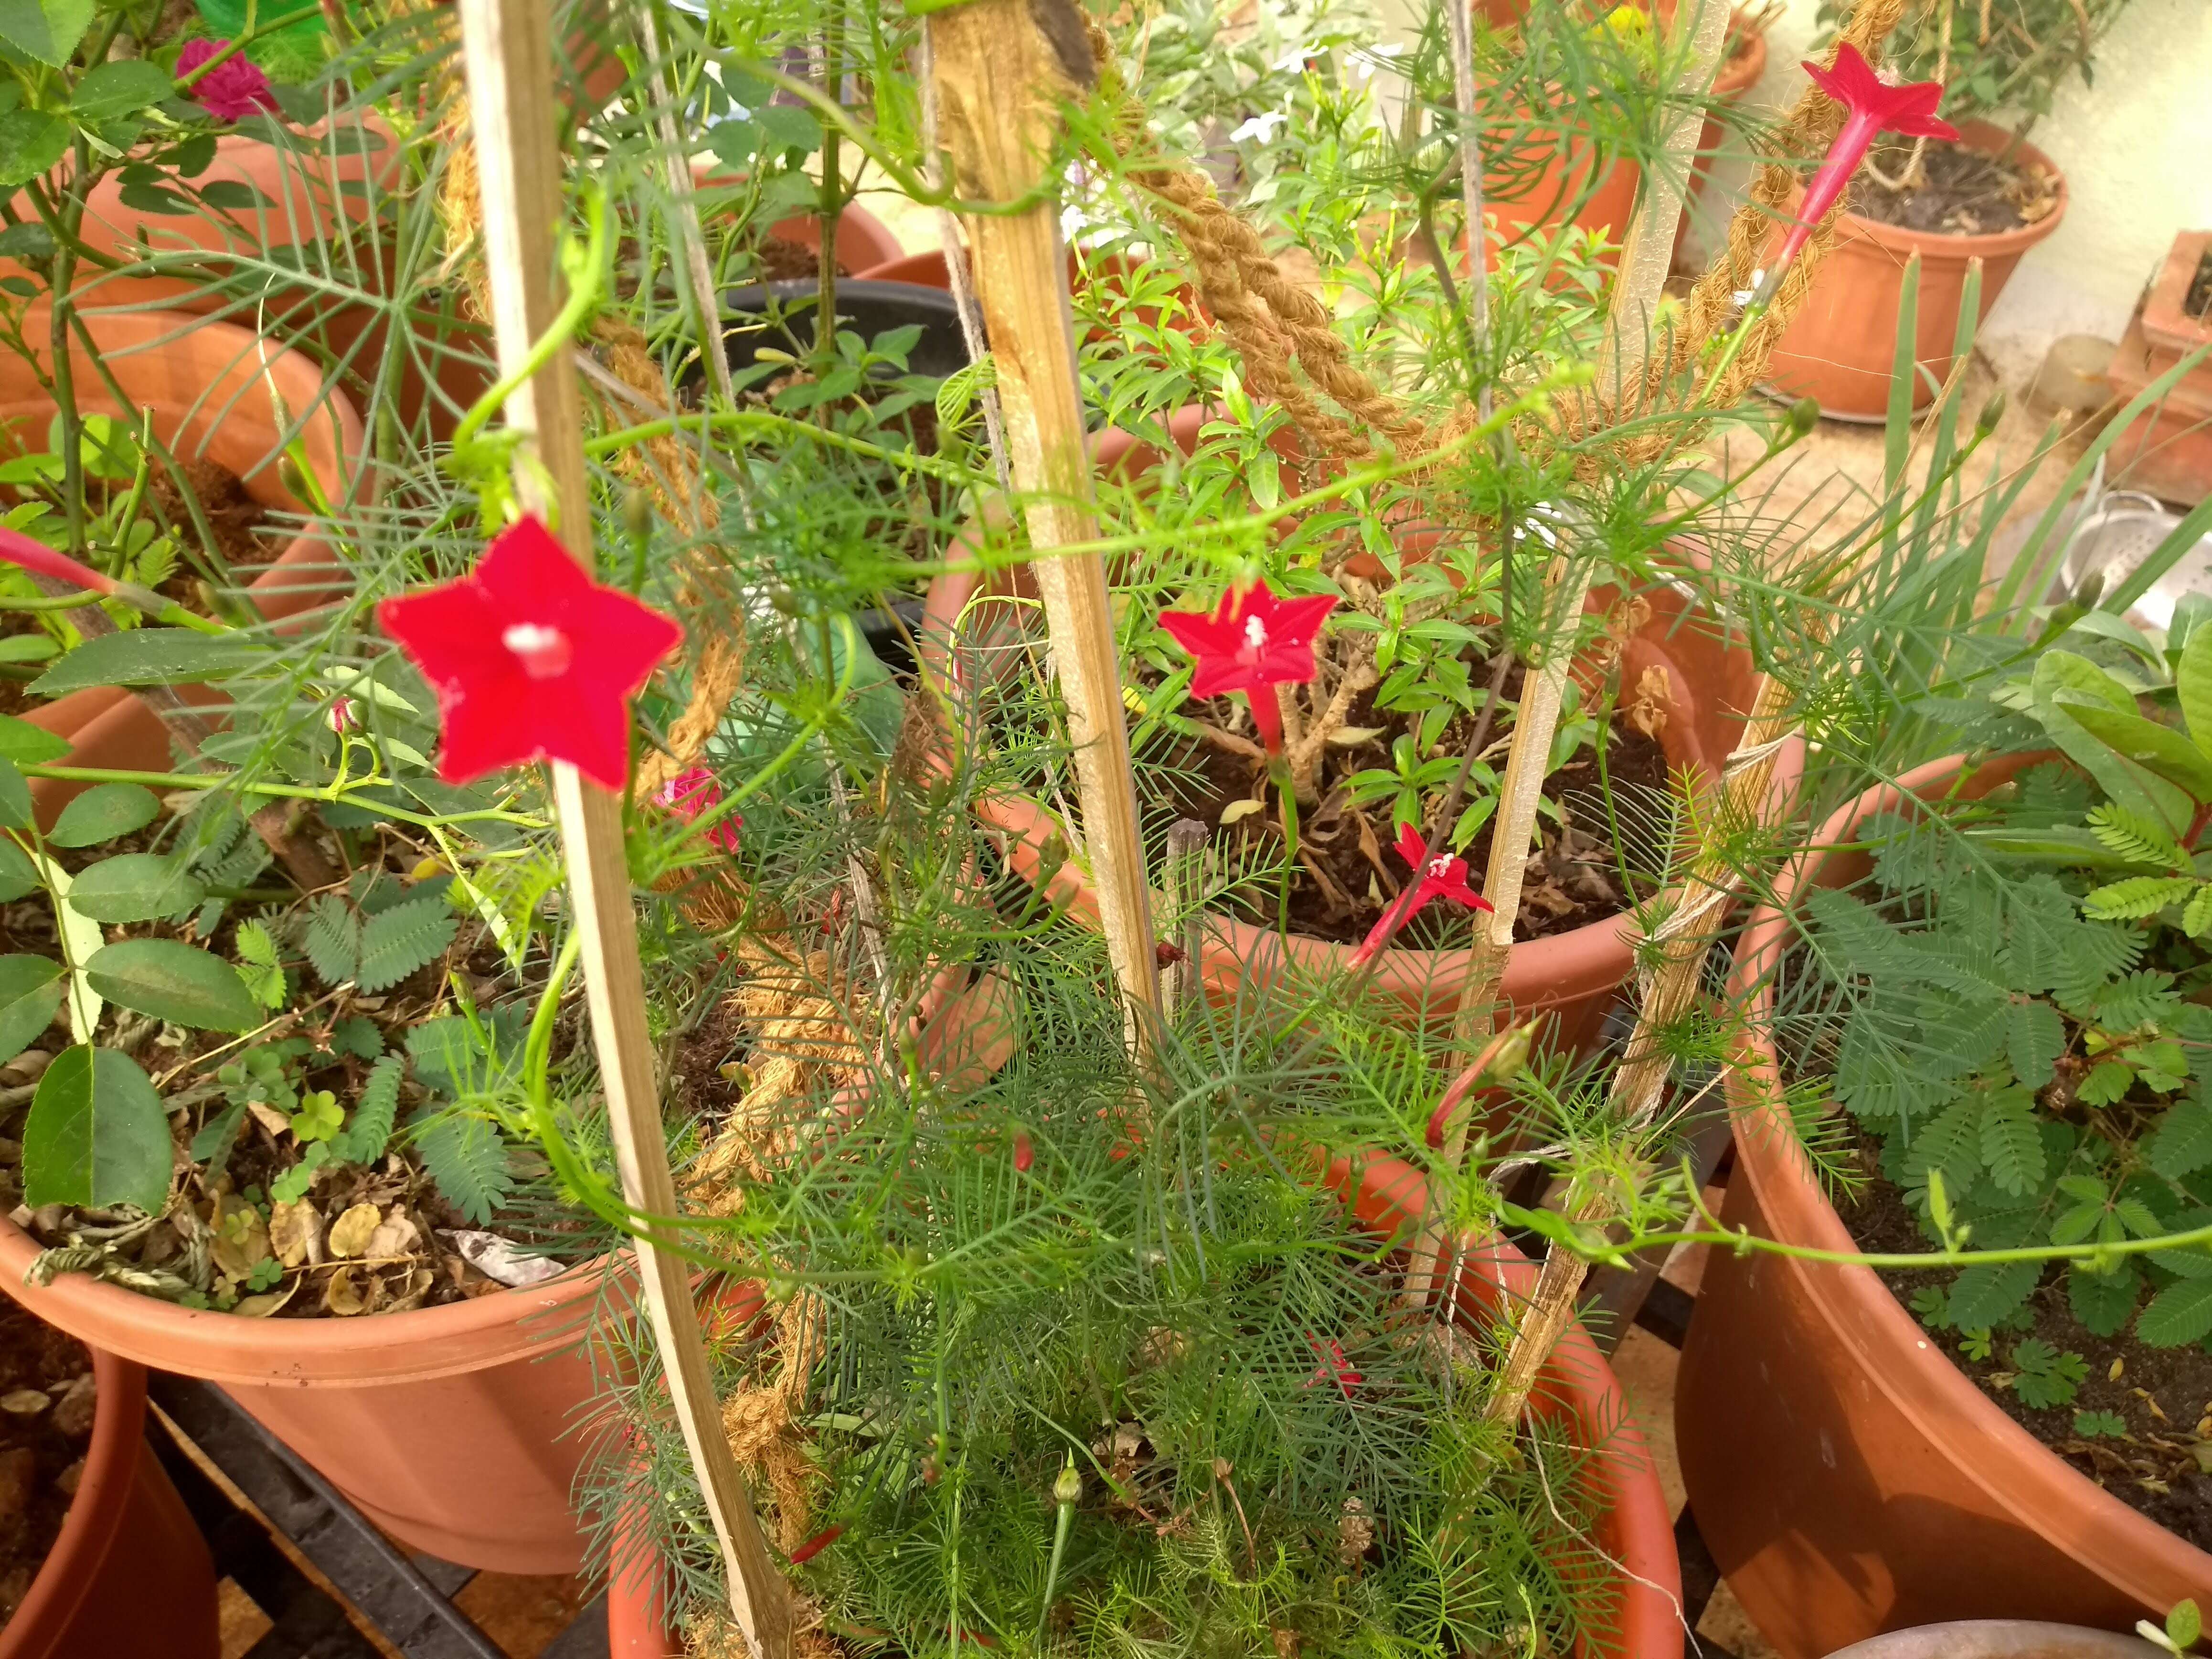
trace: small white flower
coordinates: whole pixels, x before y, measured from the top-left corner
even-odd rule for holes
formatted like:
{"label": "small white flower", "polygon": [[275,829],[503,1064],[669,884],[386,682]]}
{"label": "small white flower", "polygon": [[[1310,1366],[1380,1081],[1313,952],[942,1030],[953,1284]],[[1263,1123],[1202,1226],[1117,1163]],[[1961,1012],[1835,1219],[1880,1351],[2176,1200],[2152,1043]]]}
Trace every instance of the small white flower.
{"label": "small white flower", "polygon": [[1316,55],[1311,49],[1301,43],[1296,45],[1270,65],[1278,73],[1303,73],[1309,59]]}
{"label": "small white flower", "polygon": [[1251,140],[1264,144],[1270,141],[1275,129],[1288,120],[1287,111],[1275,110],[1247,119],[1229,135],[1232,143]]}

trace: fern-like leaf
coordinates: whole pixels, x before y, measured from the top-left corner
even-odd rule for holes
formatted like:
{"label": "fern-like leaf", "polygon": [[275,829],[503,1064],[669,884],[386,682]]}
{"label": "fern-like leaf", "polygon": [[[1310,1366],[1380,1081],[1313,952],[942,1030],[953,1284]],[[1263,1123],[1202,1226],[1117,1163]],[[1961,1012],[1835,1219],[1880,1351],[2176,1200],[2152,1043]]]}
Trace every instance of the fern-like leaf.
{"label": "fern-like leaf", "polygon": [[2008,1009],[2006,1042],[2007,1057],[2016,1079],[2030,1090],[2040,1089],[2052,1076],[2056,1060],[2066,1048],[2065,1025],[2056,1010],[2043,1001],[2014,1003]]}
{"label": "fern-like leaf", "polygon": [[2161,1022],[2182,1004],[2180,995],[2172,988],[2173,975],[2155,970],[2138,970],[2121,975],[2102,988],[2094,999],[2097,1023],[2112,1031],[2131,1031]]}
{"label": "fern-like leaf", "polygon": [[333,893],[320,894],[309,906],[299,927],[299,941],[316,974],[327,985],[333,987],[354,979],[359,965],[362,927],[358,916],[343,899]]}
{"label": "fern-like leaf", "polygon": [[1984,1329],[1994,1328],[2015,1313],[2026,1303],[2039,1278],[2040,1264],[2032,1261],[1972,1267],[1961,1271],[1952,1289],[1948,1309],[1961,1329]]}
{"label": "fern-like leaf", "polygon": [[2139,1146],[2151,1170],[2170,1180],[2178,1180],[2212,1163],[2212,1110],[2200,1097],[2178,1102],[2164,1114],[2155,1129]]}
{"label": "fern-like leaf", "polygon": [[2154,1347],[2171,1347],[2196,1343],[2212,1333],[2212,1278],[2180,1280],[2156,1294],[2136,1321],[2136,1333],[2140,1340]]}
{"label": "fern-like leaf", "polygon": [[2118,1333],[2135,1310],[2139,1294],[2138,1272],[2133,1264],[2123,1259],[2111,1273],[2097,1273],[2080,1264],[2075,1265],[2067,1274],[2069,1308],[2076,1319],[2094,1334],[2106,1338]]}
{"label": "fern-like leaf", "polygon": [[2197,884],[2192,877],[2129,877],[2092,890],[2082,899],[2083,914],[2101,921],[2139,920],[2154,915],[2167,906],[2181,902],[2194,894]]}
{"label": "fern-like leaf", "polygon": [[2014,1197],[2025,1196],[2042,1185],[2047,1170],[2044,1147],[2034,1116],[2034,1097],[2027,1090],[2017,1086],[1994,1091],[1989,1097],[1981,1118],[1979,1139],[1982,1157],[1998,1188]]}
{"label": "fern-like leaf", "polygon": [[2201,938],[2212,929],[2212,882],[2201,886],[2185,908],[2182,919],[2183,930],[2193,937]]}
{"label": "fern-like leaf", "polygon": [[373,993],[390,988],[439,957],[452,943],[458,928],[458,919],[441,898],[415,899],[385,910],[369,919],[361,933],[359,966],[356,979],[362,990]]}
{"label": "fern-like leaf", "polygon": [[2119,857],[2162,870],[2188,872],[2193,867],[2191,857],[2166,827],[2113,802],[2099,805],[2087,815],[2088,826],[2100,842]]}
{"label": "fern-like leaf", "polygon": [[333,1157],[339,1161],[363,1164],[372,1164],[384,1154],[394,1127],[405,1063],[398,1055],[387,1055],[373,1067],[344,1128],[331,1143]]}
{"label": "fern-like leaf", "polygon": [[248,989],[264,1006],[273,1011],[283,1006],[288,995],[287,978],[280,959],[276,941],[266,926],[256,920],[241,923],[236,930],[234,943],[239,971]]}
{"label": "fern-like leaf", "polygon": [[446,1111],[410,1121],[415,1147],[441,1194],[478,1226],[489,1224],[506,1200],[514,1183],[507,1148],[495,1127],[485,1119],[459,1111]]}

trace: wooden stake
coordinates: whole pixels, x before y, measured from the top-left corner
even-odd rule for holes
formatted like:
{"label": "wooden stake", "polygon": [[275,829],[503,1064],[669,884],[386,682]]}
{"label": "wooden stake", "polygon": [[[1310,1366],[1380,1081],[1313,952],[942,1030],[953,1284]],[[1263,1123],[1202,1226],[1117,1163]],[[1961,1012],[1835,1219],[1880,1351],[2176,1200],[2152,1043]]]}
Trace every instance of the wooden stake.
{"label": "wooden stake", "polygon": [[[1765,819],[1778,752],[1796,730],[1788,690],[1779,679],[1764,679],[1742,739],[1730,759],[1717,801],[1702,819],[1699,848],[1686,878],[1670,890],[1658,908],[1661,923],[1643,943],[1644,951],[1656,948],[1658,962],[1644,974],[1639,1018],[1608,1086],[1607,1121],[1623,1127],[1642,1127],[1656,1115],[1672,1069],[1663,1036],[1688,1011],[1698,988],[1711,940],[1738,876],[1727,849],[1736,828]],[[1547,1253],[1534,1292],[1516,1322],[1490,1413],[1497,1421],[1517,1420],[1536,1376],[1573,1316],[1576,1298],[1589,1269],[1584,1259],[1555,1243]],[[1582,1223],[1601,1219],[1608,1209],[1606,1194],[1595,1195],[1577,1207],[1574,1218]]]}
{"label": "wooden stake", "polygon": [[[460,0],[464,46],[482,193],[486,258],[501,371],[516,373],[560,309],[555,252],[562,192],[548,11],[539,0]],[[619,798],[584,781],[570,765],[554,765],[555,787],[591,1017],[624,1195],[639,1210],[666,1215],[678,1209],[665,1146],[638,952]],[[736,1624],[763,1659],[787,1659],[793,1645],[788,1601],[724,1434],[684,1262],[640,1238],[634,1247],[677,1417],[697,1472],[725,1559]],[[582,410],[571,357],[559,350],[506,404],[507,425],[525,434],[515,480],[525,505],[545,517],[580,564],[592,564],[591,516],[581,440]]]}
{"label": "wooden stake", "polygon": [[1146,864],[1131,774],[1116,636],[1104,562],[1099,555],[1057,556],[1053,550],[1095,538],[1094,495],[1078,379],[1056,193],[1046,174],[1062,101],[1091,85],[1097,70],[1073,0],[969,0],[927,19],[939,131],[951,154],[955,186],[963,198],[1004,204],[1037,196],[1023,211],[966,216],[975,283],[994,359],[1012,485],[1021,495],[1058,675],[1070,714],[1084,838],[1111,963],[1121,989],[1133,1053],[1149,1054],[1161,1009]]}

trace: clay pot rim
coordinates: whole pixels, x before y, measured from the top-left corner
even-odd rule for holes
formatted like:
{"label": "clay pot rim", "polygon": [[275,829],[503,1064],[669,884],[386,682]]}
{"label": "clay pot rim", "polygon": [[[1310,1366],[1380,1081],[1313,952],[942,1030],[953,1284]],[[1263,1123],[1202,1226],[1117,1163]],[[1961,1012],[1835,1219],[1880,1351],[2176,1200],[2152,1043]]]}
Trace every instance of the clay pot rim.
{"label": "clay pot rim", "polygon": [[2142,307],[2139,320],[2146,337],[2162,349],[2186,353],[2212,341],[2212,316],[2191,319],[2183,309],[2197,267],[2207,252],[2212,251],[2212,230],[2181,231],[2176,237]]}
{"label": "clay pot rim", "polygon": [[[2057,200],[2051,211],[2037,222],[2006,231],[1969,234],[1916,230],[1888,224],[1846,210],[1839,224],[1844,236],[1868,241],[1905,256],[1916,252],[1961,262],[1977,258],[1986,260],[2021,253],[2047,238],[2065,217],[2071,198],[2067,176],[2044,151],[1985,121],[1970,120],[1960,124],[1960,147],[1982,155],[1995,155],[2011,146],[2019,158],[2042,167],[2058,181]],[[1793,204],[1802,197],[1802,185],[1793,195]]]}
{"label": "clay pot rim", "polygon": [[[1928,1334],[1869,1267],[1773,1257],[1776,1270],[1791,1274],[1838,1345],[1853,1356],[1867,1382],[1948,1455],[1954,1474],[1981,1489],[2001,1510],[2023,1507],[2010,1493],[2027,1487],[2051,1514],[2087,1515],[2092,1523],[2078,1531],[2100,1541],[2093,1570],[2148,1607],[2158,1604],[2158,1589],[2138,1571],[2144,1562],[2183,1560],[2198,1581],[2212,1581],[2212,1558],[2100,1487],[2008,1417],[1934,1345]],[[1780,1063],[1771,1036],[1771,994],[1767,974],[1793,935],[1786,908],[1813,883],[1833,852],[1811,851],[1795,860],[1777,886],[1776,903],[1756,910],[1747,927],[1728,995],[1750,1014],[1742,1051],[1729,1071],[1729,1094],[1739,1179],[1747,1179],[1776,1239],[1828,1250],[1851,1251],[1858,1248],[1823,1190],[1785,1115],[1778,1117],[1770,1090],[1752,1097],[1741,1077],[1773,1080]],[[1999,765],[2013,770],[2060,756],[2042,750],[1976,763],[1960,754],[1928,763],[1848,801],[1820,827],[1810,843],[1813,849],[1845,845],[1865,817],[1936,798],[1972,772]],[[1964,1456],[1964,1446],[1972,1442],[1996,1442],[1996,1458]],[[2002,1486],[1992,1476],[1998,1469],[2015,1472]]]}
{"label": "clay pot rim", "polygon": [[[183,1307],[82,1274],[61,1274],[44,1287],[25,1285],[21,1278],[41,1247],[12,1221],[0,1216],[0,1272],[7,1291],[26,1308],[99,1350],[110,1348],[125,1358],[214,1382],[264,1384],[289,1381],[336,1386],[424,1381],[481,1369],[489,1360],[475,1346],[466,1356],[435,1351],[498,1329],[543,1321],[543,1330],[524,1332],[519,1346],[559,1349],[574,1335],[573,1327],[557,1316],[598,1292],[612,1258],[600,1255],[534,1285],[509,1287],[456,1304],[350,1318],[264,1319]],[[43,1297],[54,1297],[51,1314],[40,1304]]]}
{"label": "clay pot rim", "polygon": [[[1770,52],[1765,29],[1746,30],[1740,37],[1747,42],[1743,50],[1734,57],[1724,58],[1717,71],[1711,89],[1712,95],[1731,102],[1737,101],[1763,77]],[[1742,7],[1731,10],[1730,28],[1745,15]]]}
{"label": "clay pot rim", "polygon": [[2155,1659],[2163,1650],[2130,1635],[2069,1625],[2027,1620],[1984,1619],[1948,1621],[1882,1633],[1856,1643],[1829,1656],[1827,1659]]}
{"label": "clay pot rim", "polygon": [[0,1659],[29,1659],[47,1654],[95,1585],[96,1577],[123,1525],[136,1486],[142,1449],[146,1399],[144,1368],[89,1343],[96,1391],[94,1419],[80,1484],[59,1532],[15,1613],[0,1633]]}

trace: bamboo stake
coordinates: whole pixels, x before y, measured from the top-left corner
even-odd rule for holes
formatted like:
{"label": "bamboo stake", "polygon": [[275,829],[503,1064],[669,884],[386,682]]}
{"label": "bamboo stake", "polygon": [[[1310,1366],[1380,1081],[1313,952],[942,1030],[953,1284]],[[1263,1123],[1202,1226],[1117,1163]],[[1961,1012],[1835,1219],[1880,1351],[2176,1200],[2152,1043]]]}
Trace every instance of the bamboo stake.
{"label": "bamboo stake", "polygon": [[1127,1042],[1139,1057],[1150,1054],[1161,1012],[1146,866],[1131,774],[1115,630],[1104,563],[1100,555],[1057,556],[1053,550],[1095,537],[1094,495],[1077,374],[1066,266],[1054,193],[1045,188],[1059,102],[1090,87],[1096,72],[1079,13],[1070,0],[969,0],[927,18],[937,118],[961,197],[1002,203],[1037,197],[1020,212],[970,215],[965,219],[976,288],[997,370],[1001,418],[1013,485],[1021,494],[1056,666],[1069,710],[1085,841],[1109,957],[1124,1002]]}
{"label": "bamboo stake", "polygon": [[[561,197],[549,14],[539,0],[460,0],[464,47],[482,189],[483,232],[493,318],[502,373],[518,373],[561,307],[554,257]],[[618,798],[584,781],[571,765],[554,764],[555,789],[594,1037],[625,1199],[647,1213],[672,1214],[678,1209],[662,1132]],[[677,1418],[699,1475],[727,1570],[735,1622],[762,1659],[787,1659],[793,1644],[788,1602],[724,1433],[684,1263],[640,1237],[634,1247]],[[579,391],[570,355],[558,350],[507,399],[507,422],[524,434],[514,481],[524,504],[545,517],[580,564],[591,566],[592,544]]]}
{"label": "bamboo stake", "polygon": [[[640,46],[654,81],[648,94],[658,106],[655,122],[682,249],[686,280],[697,322],[699,346],[709,379],[720,401],[727,406],[736,404],[733,381],[720,329],[720,306],[698,210],[693,175],[661,60],[659,33],[651,0],[646,0],[636,8],[635,18]],[[832,228],[825,226],[822,234],[826,245],[835,240]]]}
{"label": "bamboo stake", "polygon": [[[1735,889],[1737,873],[1727,850],[1735,828],[1765,819],[1777,754],[1797,728],[1785,684],[1771,676],[1763,680],[1741,742],[1729,761],[1717,806],[1701,819],[1698,852],[1686,878],[1670,890],[1657,908],[1662,920],[1643,942],[1639,955],[1656,951],[1656,964],[1643,972],[1640,1016],[1608,1087],[1607,1120],[1624,1127],[1642,1127],[1656,1114],[1672,1068],[1663,1035],[1689,1010],[1699,987],[1717,915]],[[1555,1243],[1547,1253],[1534,1292],[1516,1322],[1490,1414],[1499,1422],[1517,1420],[1538,1373],[1573,1317],[1576,1297],[1589,1270],[1585,1261]],[[1575,1220],[1586,1223],[1604,1218],[1607,1195],[1594,1193],[1576,1207]]]}

